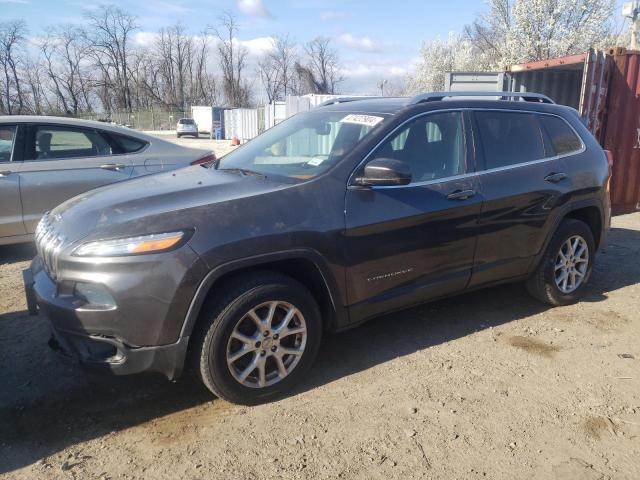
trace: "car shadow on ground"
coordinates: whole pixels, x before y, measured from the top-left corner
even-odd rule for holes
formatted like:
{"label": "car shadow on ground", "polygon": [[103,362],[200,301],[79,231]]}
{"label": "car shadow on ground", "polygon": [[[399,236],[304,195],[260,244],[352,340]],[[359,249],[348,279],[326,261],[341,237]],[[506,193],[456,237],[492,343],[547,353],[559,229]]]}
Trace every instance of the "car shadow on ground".
{"label": "car shadow on ground", "polygon": [[[31,464],[71,446],[212,401],[216,401],[192,374],[184,376],[175,384],[156,376],[112,377],[87,372],[76,365],[62,361],[46,347],[49,332],[45,321],[39,317],[27,317],[24,311],[0,315],[0,462],[0,473],[9,472]],[[547,307],[531,299],[521,284],[494,287],[439,301],[372,320],[359,327],[343,333],[325,337],[318,359],[309,376],[292,396],[399,357],[468,335],[481,330],[519,320],[544,311]],[[585,296],[585,302],[599,302],[605,300],[609,292],[640,282],[640,268],[636,257],[640,250],[640,231],[613,228],[607,246],[598,258],[593,279]]]}
{"label": "car shadow on ground", "polygon": [[34,258],[37,254],[35,246],[33,243],[25,243],[21,244],[0,246],[0,264],[4,264],[24,261],[28,261]]}

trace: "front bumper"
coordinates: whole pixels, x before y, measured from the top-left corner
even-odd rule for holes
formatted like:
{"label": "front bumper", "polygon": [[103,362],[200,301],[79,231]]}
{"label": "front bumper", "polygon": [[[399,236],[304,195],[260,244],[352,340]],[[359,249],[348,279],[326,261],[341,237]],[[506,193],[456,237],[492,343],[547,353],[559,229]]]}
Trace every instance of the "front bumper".
{"label": "front bumper", "polygon": [[111,373],[115,375],[126,375],[147,372],[156,372],[164,374],[170,381],[179,377],[182,371],[189,341],[189,337],[183,337],[176,344],[151,347],[130,347],[116,339],[91,335],[81,335],[76,333],[56,330],[55,323],[52,322],[52,335],[48,345],[53,349],[81,364],[90,368]]}
{"label": "front bumper", "polygon": [[[189,338],[180,336],[187,308],[204,271],[201,259],[186,245],[175,252],[166,253],[162,259],[156,254],[116,260],[110,263],[91,264],[84,260],[61,260],[56,282],[45,270],[38,256],[23,274],[26,295],[30,313],[39,313],[50,321],[53,335],[50,345],[86,365],[121,375],[150,371],[163,373],[170,379],[178,378],[182,370]],[[74,294],[76,282],[85,284],[89,281],[101,287],[114,302],[110,306],[87,304]]]}

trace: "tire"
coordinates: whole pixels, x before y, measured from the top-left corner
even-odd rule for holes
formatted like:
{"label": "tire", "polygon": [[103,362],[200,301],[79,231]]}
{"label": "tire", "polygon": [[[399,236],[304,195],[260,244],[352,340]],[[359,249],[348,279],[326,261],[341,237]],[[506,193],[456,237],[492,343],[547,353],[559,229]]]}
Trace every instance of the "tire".
{"label": "tire", "polygon": [[199,134],[195,134],[194,137],[194,138],[198,139],[199,138]]}
{"label": "tire", "polygon": [[[265,271],[242,276],[231,281],[223,291],[204,304],[194,335],[191,350],[191,359],[202,381],[209,390],[219,397],[233,403],[252,405],[269,401],[282,395],[298,383],[306,374],[316,357],[322,336],[322,322],[318,307],[313,297],[305,287],[290,277],[278,273]],[[256,321],[248,314],[255,309],[256,316],[264,320],[268,318],[273,304],[277,304],[273,313],[274,322],[268,329],[274,329],[265,334],[265,330],[259,331]],[[239,377],[256,362],[263,362],[265,375],[260,375],[261,369],[254,366],[243,383]],[[295,307],[296,313],[283,329],[279,330],[291,306]],[[236,354],[241,356],[228,365],[228,359]],[[285,351],[302,351],[301,355],[286,354]],[[301,325],[306,327],[306,333],[291,333],[302,329]],[[244,337],[244,343],[235,338],[239,333]],[[277,331],[281,332],[283,338],[278,338]],[[279,366],[287,370],[285,376]],[[242,349],[246,349],[247,353],[240,355]],[[279,365],[276,357],[281,358]],[[250,337],[252,342],[245,342]]]}
{"label": "tire", "polygon": [[176,134],[176,137],[179,138],[182,136],[180,134]]}
{"label": "tire", "polygon": [[[573,219],[565,219],[559,226],[552,238],[536,270],[526,282],[527,289],[532,296],[544,303],[554,306],[568,305],[578,301],[591,276],[596,252],[595,243],[592,231],[586,223]],[[582,239],[584,243],[579,240],[577,251],[581,252],[581,247],[586,246],[586,262],[583,254],[578,261],[568,263],[578,270],[582,270],[582,278],[575,274],[577,288],[572,289],[571,280],[571,275],[566,275],[568,281],[564,281],[565,266],[557,266],[564,262],[560,254],[562,247],[563,255],[567,253],[567,258],[572,258],[567,247],[568,240],[573,243],[577,239]]]}

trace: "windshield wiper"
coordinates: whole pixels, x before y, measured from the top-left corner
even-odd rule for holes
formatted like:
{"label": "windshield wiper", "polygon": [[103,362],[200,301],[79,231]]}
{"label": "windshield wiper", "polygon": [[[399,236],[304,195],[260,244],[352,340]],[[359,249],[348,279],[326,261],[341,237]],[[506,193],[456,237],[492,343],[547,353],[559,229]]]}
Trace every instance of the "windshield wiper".
{"label": "windshield wiper", "polygon": [[241,168],[218,168],[218,170],[232,173],[236,173],[241,174],[247,176],[254,176],[262,178],[266,178],[266,175],[262,174],[262,173],[247,169]]}

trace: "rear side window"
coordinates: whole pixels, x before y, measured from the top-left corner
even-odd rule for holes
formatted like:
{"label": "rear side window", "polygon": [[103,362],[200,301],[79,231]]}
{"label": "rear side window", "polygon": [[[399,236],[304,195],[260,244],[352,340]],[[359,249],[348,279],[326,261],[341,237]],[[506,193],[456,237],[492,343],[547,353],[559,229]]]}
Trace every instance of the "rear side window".
{"label": "rear side window", "polygon": [[112,133],[110,133],[111,138],[116,142],[119,147],[120,151],[117,153],[134,153],[139,151],[143,149],[147,144],[147,143],[141,140],[126,136]]}
{"label": "rear side window", "polygon": [[551,141],[551,143],[556,155],[562,155],[578,151],[582,149],[582,142],[573,129],[569,126],[565,120],[554,116],[542,115],[539,118],[545,130]]}
{"label": "rear side window", "polygon": [[0,128],[0,162],[9,162],[11,161],[14,142],[16,130],[16,126],[1,125]]}
{"label": "rear side window", "polygon": [[32,150],[34,154],[32,159],[41,160],[51,160],[110,155],[112,154],[111,146],[104,137],[94,130],[86,129],[77,129],[72,127],[50,126],[35,126],[35,144]]}
{"label": "rear side window", "polygon": [[485,158],[485,169],[499,168],[542,159],[546,157],[542,133],[536,115],[528,113],[491,111],[479,111],[475,113],[477,120]]}

